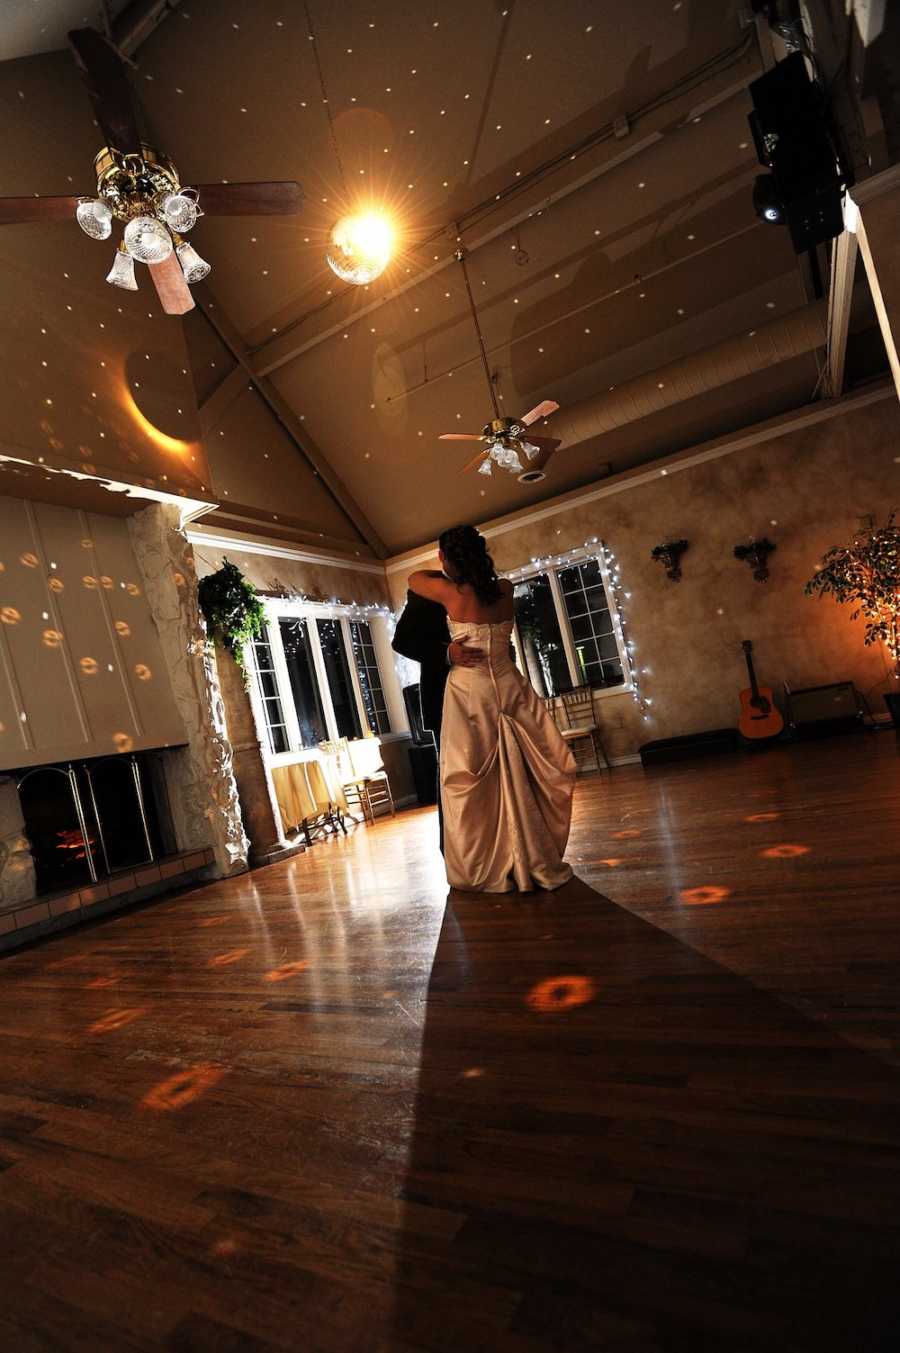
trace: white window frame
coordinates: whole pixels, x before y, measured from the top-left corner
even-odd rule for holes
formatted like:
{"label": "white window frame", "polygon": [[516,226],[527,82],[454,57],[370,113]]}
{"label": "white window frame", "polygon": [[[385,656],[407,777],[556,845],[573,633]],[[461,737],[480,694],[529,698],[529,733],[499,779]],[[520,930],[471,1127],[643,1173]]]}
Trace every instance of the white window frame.
{"label": "white window frame", "polygon": [[255,650],[248,644],[246,652],[255,671],[251,687],[251,702],[258,726],[265,734],[264,747],[270,764],[277,765],[315,754],[316,749],[303,746],[279,622],[285,619],[306,621],[314,674],[324,715],[328,740],[337,740],[339,733],[317,623],[319,619],[338,620],[363,737],[369,724],[353,650],[350,626],[351,619],[364,619],[370,625],[391,731],[385,735],[372,730],[382,743],[408,736],[402,698],[392,662],[385,662],[385,653],[392,653],[386,619],[379,615],[361,614],[350,606],[264,598],[266,638],[271,651],[276,683],[290,749],[284,753],[274,753],[271,749],[264,705],[259,689]]}
{"label": "white window frame", "polygon": [[[633,675],[621,619],[615,600],[615,594],[604,550],[600,545],[594,548],[585,548],[562,557],[534,561],[529,565],[502,574],[516,586],[542,575],[547,575],[573,689],[583,686],[571,625],[558,576],[560,570],[594,560],[598,563],[624,678],[623,683],[609,687],[591,687],[593,698],[606,698],[632,693],[634,689]],[[520,671],[526,671],[523,661],[521,641],[516,623],[512,636]]]}

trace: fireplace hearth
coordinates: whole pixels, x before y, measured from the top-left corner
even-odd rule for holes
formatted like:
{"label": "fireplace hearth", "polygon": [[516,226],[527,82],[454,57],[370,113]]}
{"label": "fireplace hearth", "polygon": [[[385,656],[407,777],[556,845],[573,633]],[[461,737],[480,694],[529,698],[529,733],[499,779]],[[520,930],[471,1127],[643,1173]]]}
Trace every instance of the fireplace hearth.
{"label": "fireplace hearth", "polygon": [[165,752],[140,752],[32,767],[11,774],[16,783],[25,829],[33,857],[38,895],[98,882],[122,870],[150,863],[176,851],[162,762]]}

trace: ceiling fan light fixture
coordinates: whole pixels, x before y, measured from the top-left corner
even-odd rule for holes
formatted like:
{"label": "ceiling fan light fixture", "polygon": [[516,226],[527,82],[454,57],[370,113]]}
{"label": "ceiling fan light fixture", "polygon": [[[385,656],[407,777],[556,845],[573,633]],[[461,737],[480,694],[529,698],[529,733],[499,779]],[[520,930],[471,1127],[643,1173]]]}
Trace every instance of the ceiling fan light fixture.
{"label": "ceiling fan light fixture", "polygon": [[84,198],[78,201],[76,209],[76,219],[82,230],[93,239],[104,240],[110,237],[112,226],[112,211],[108,203],[101,198],[92,199]]}
{"label": "ceiling fan light fixture", "polygon": [[190,284],[200,282],[211,273],[211,266],[197,254],[192,245],[186,242],[181,242],[176,249],[177,257],[185,279]]}
{"label": "ceiling fan light fixture", "polygon": [[121,244],[116,253],[113,264],[105,280],[110,284],[129,291],[136,291],[138,287],[135,277],[134,260]]}
{"label": "ceiling fan light fixture", "polygon": [[492,461],[490,456],[486,457],[478,468],[478,473],[487,476],[492,476]]}
{"label": "ceiling fan light fixture", "polygon": [[368,211],[342,217],[332,229],[326,254],[328,265],[339,278],[354,285],[367,285],[381,275],[390,261],[394,250],[394,228],[388,216],[381,212]]}
{"label": "ceiling fan light fixture", "polygon": [[148,264],[156,264],[164,262],[170,257],[173,250],[173,242],[166,227],[150,216],[142,215],[136,217],[127,224],[124,233],[125,248],[134,260]]}

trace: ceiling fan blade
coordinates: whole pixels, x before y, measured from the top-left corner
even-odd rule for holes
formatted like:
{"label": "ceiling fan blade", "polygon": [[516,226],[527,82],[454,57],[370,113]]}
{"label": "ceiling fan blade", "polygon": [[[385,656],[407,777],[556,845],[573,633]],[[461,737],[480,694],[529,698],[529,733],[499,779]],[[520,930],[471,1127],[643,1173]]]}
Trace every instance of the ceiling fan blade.
{"label": "ceiling fan blade", "polygon": [[103,133],[107,145],[122,152],[141,154],[141,141],[136,118],[132,90],[121,58],[113,45],[92,27],[69,31],[68,41],[88,91],[95,117]]}
{"label": "ceiling fan blade", "polygon": [[530,425],[539,419],[547,417],[559,409],[559,405],[557,402],[550,400],[545,400],[538,405],[526,414],[516,420],[521,425],[526,426]]}
{"label": "ceiling fan blade", "polygon": [[486,448],[470,461],[461,468],[461,472],[465,472],[476,468],[485,460],[490,456],[490,448]]}
{"label": "ceiling fan blade", "polygon": [[195,303],[177,258],[173,252],[165,262],[148,265],[151,276],[164,312],[168,314],[182,315],[194,308]]}
{"label": "ceiling fan blade", "polygon": [[203,211],[209,215],[232,216],[255,215],[293,215],[299,213],[303,205],[304,195],[300,184],[294,181],[280,181],[196,185]]}
{"label": "ceiling fan blade", "polygon": [[441,434],[438,440],[482,441],[481,434]]}
{"label": "ceiling fan blade", "polygon": [[72,196],[46,197],[12,197],[0,198],[0,225],[34,222],[45,223],[63,221],[74,221],[77,205],[80,199]]}

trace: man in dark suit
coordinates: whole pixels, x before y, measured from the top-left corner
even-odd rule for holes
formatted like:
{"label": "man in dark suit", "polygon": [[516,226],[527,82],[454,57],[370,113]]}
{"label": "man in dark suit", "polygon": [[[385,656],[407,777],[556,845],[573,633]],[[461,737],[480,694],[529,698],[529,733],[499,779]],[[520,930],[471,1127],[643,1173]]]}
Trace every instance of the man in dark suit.
{"label": "man in dark suit", "polygon": [[[432,732],[439,757],[444,691],[450,668],[455,665],[476,666],[484,662],[484,653],[479,649],[469,647],[467,638],[451,643],[446,610],[440,603],[418,595],[410,591],[407,595],[407,603],[397,625],[392,642],[393,649],[403,656],[420,664],[420,701],[424,728]],[[440,798],[438,794],[439,821],[442,847],[443,843],[443,827]]]}

